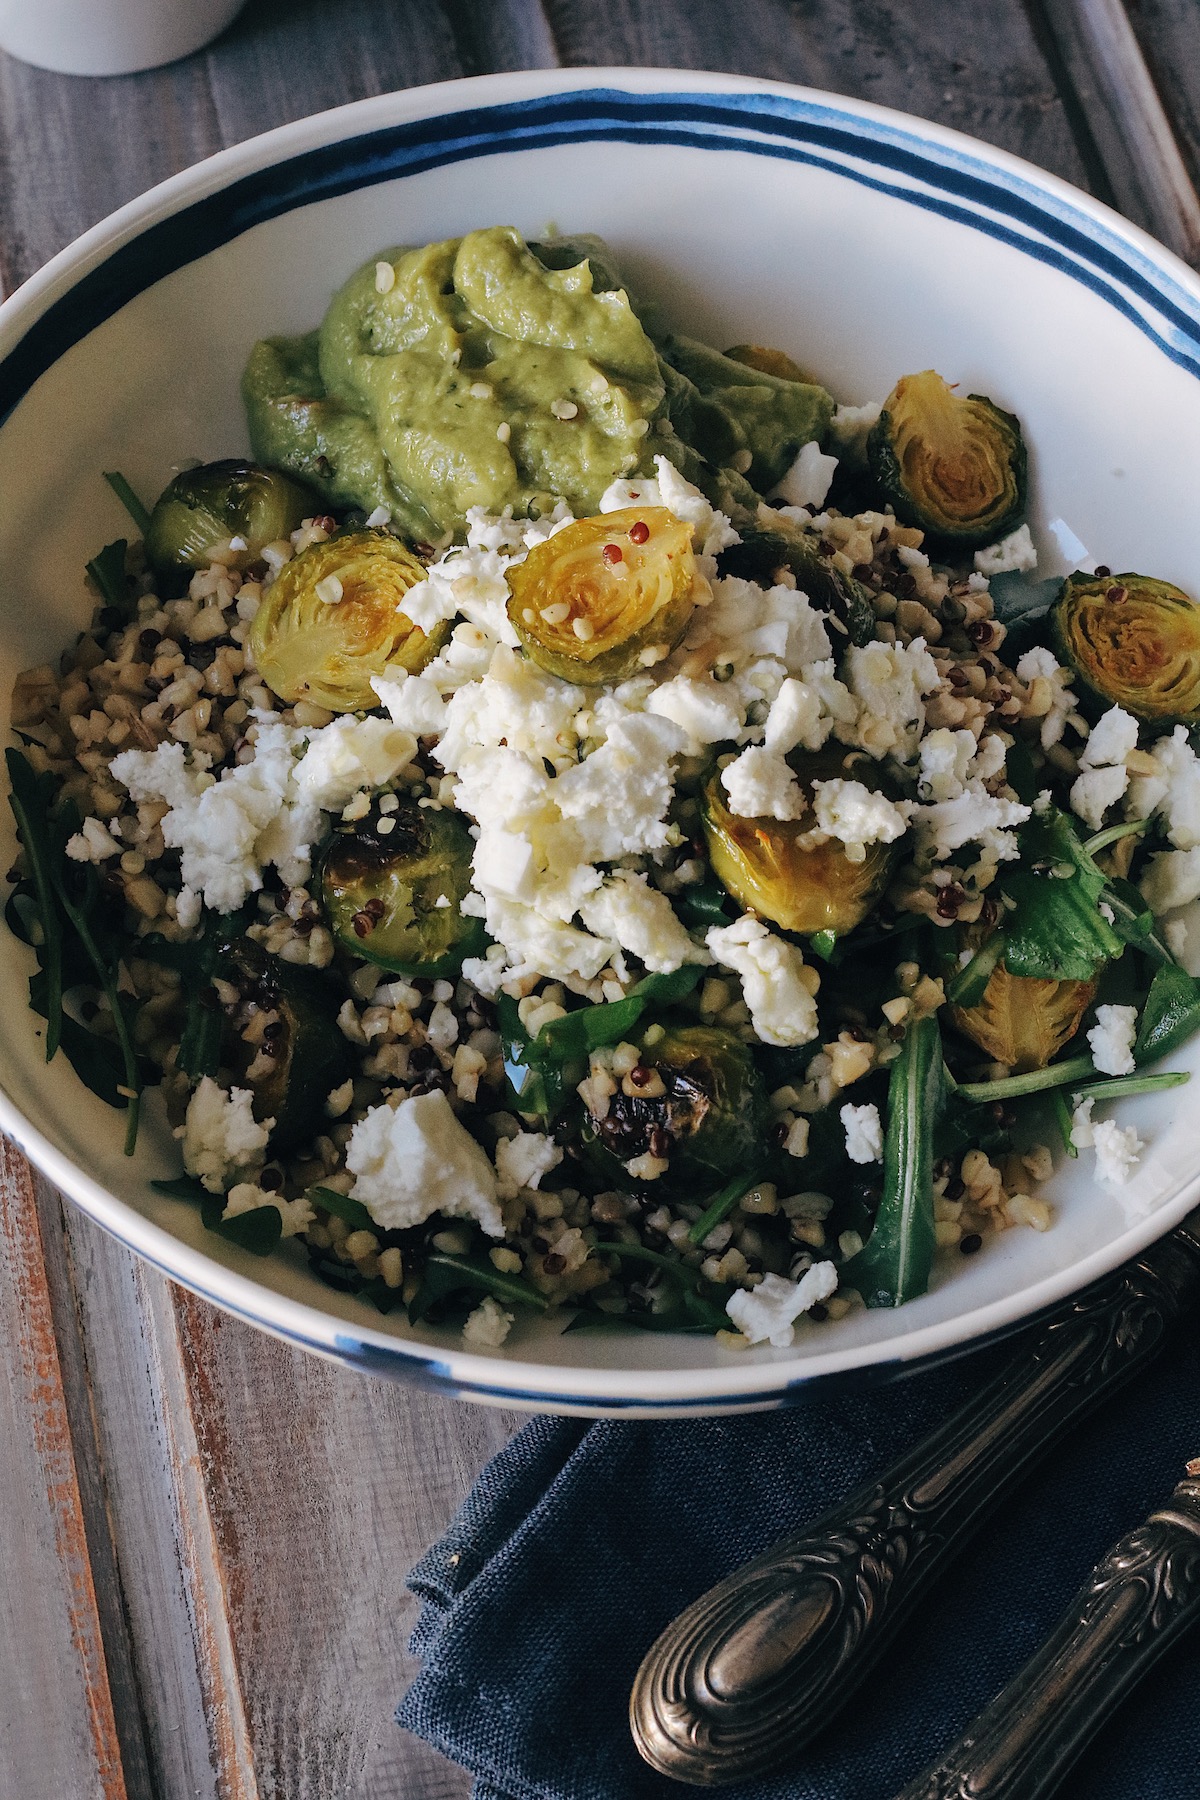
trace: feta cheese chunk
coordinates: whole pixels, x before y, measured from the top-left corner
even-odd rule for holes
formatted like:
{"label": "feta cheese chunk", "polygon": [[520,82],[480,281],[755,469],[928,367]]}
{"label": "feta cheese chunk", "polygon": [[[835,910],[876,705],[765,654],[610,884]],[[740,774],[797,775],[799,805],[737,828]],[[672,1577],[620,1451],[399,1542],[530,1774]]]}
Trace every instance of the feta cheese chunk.
{"label": "feta cheese chunk", "polygon": [[1097,1071],[1113,1076],[1119,1076],[1133,1073],[1135,1065],[1132,1049],[1137,1027],[1137,1010],[1134,1006],[1114,1005],[1102,1005],[1097,1010],[1097,1024],[1086,1033]]}
{"label": "feta cheese chunk", "polygon": [[1127,1182],[1145,1146],[1133,1126],[1122,1128],[1113,1120],[1092,1121],[1093,1099],[1089,1098],[1077,1102],[1072,1115],[1071,1142],[1077,1149],[1091,1147],[1095,1150],[1097,1178],[1110,1187],[1121,1187]]}
{"label": "feta cheese chunk", "polygon": [[1080,757],[1080,773],[1070,791],[1071,808],[1095,830],[1100,829],[1105,812],[1121,798],[1129,786],[1129,775],[1125,765],[1127,757],[1137,748],[1138,722],[1118,706],[1113,706],[1103,714],[1091,732]]}
{"label": "feta cheese chunk", "polygon": [[845,655],[846,682],[860,707],[856,738],[858,743],[877,757],[890,751],[905,760],[915,755],[925,724],[924,697],[940,686],[941,675],[922,638],[914,638],[908,646],[872,642],[860,647],[852,646]]}
{"label": "feta cheese chunk", "polygon": [[1027,572],[1036,569],[1038,562],[1037,552],[1027,522],[1001,540],[977,551],[974,557],[975,571],[988,576],[1009,572]]}
{"label": "feta cheese chunk", "polygon": [[513,1199],[522,1188],[537,1189],[543,1177],[563,1161],[563,1149],[546,1134],[522,1131],[516,1137],[499,1140],[496,1150],[497,1194],[501,1200]]}
{"label": "feta cheese chunk", "polygon": [[1163,820],[1169,841],[1178,851],[1190,851],[1200,847],[1200,762],[1190,744],[1186,727],[1176,726],[1171,737],[1159,739],[1149,751],[1158,767],[1156,774],[1136,776],[1130,784],[1128,810],[1131,817],[1158,816]]}
{"label": "feta cheese chunk", "polygon": [[221,1216],[223,1221],[269,1206],[273,1207],[279,1212],[282,1222],[282,1237],[287,1238],[302,1234],[317,1216],[307,1197],[302,1195],[293,1200],[286,1199],[278,1192],[265,1190],[253,1183],[245,1182],[234,1185],[226,1196],[226,1205]]}
{"label": "feta cheese chunk", "polygon": [[741,975],[745,1001],[751,1012],[754,1028],[762,1042],[778,1046],[798,1045],[811,1041],[818,1032],[815,972],[807,968],[799,948],[770,933],[760,921],[748,913],[731,926],[710,928],[705,943],[716,960]]}
{"label": "feta cheese chunk", "polygon": [[249,1089],[223,1090],[213,1078],[204,1075],[190,1098],[181,1132],[184,1165],[187,1173],[199,1179],[203,1186],[212,1193],[223,1193],[263,1157],[275,1120],[255,1121],[252,1110],[253,1096]]}
{"label": "feta cheese chunk", "polygon": [[588,931],[638,957],[650,972],[672,972],[686,963],[708,962],[706,949],[694,942],[664,893],[650,886],[645,875],[618,868],[605,880],[604,885],[580,903],[579,914]]}
{"label": "feta cheese chunk", "polygon": [[814,783],[814,808],[817,826],[825,834],[845,844],[849,861],[863,861],[866,847],[877,842],[890,843],[903,836],[908,826],[909,802],[893,803],[884,795],[854,780],[836,778]]}
{"label": "feta cheese chunk", "polygon": [[492,1295],[488,1295],[475,1310],[471,1312],[463,1326],[463,1342],[470,1349],[485,1351],[499,1348],[507,1338],[514,1321],[514,1315],[504,1310]]}
{"label": "feta cheese chunk", "polygon": [[65,847],[66,855],[74,861],[100,863],[112,856],[121,854],[122,846],[98,818],[90,816],[83,819],[80,831],[69,838]]}
{"label": "feta cheese chunk", "polygon": [[358,790],[382,788],[410,763],[417,749],[415,736],[385,718],[344,716],[311,735],[309,746],[296,763],[293,777],[298,794],[321,810],[339,811]]}
{"label": "feta cheese chunk", "polygon": [[883,1160],[883,1130],[878,1108],[873,1102],[861,1105],[845,1104],[840,1109],[840,1118],[845,1132],[847,1156],[853,1163],[866,1164]]}
{"label": "feta cheese chunk", "polygon": [[1140,891],[1154,914],[1159,915],[1188,904],[1200,897],[1200,848],[1162,852],[1152,855],[1140,884]]}
{"label": "feta cheese chunk", "polygon": [[783,821],[798,819],[807,809],[807,802],[794,773],[782,755],[765,747],[750,745],[721,772],[721,782],[727,794],[731,812],[738,816],[751,818],[768,817]]}
{"label": "feta cheese chunk", "polygon": [[768,1341],[776,1348],[788,1348],[794,1341],[794,1320],[833,1294],[838,1284],[837,1270],[830,1260],[812,1265],[795,1284],[778,1274],[765,1274],[760,1284],[752,1290],[737,1290],[727,1301],[726,1312],[751,1344]]}
{"label": "feta cheese chunk", "polygon": [[819,509],[824,503],[838,463],[837,457],[824,454],[818,442],[813,440],[803,446],[777,486],[774,496],[785,500],[789,506]]}
{"label": "feta cheese chunk", "polygon": [[371,1109],[353,1128],[346,1151],[346,1166],[356,1178],[350,1194],[364,1204],[375,1221],[386,1229],[401,1229],[422,1223],[434,1214],[474,1218],[488,1235],[501,1238],[504,1229],[497,1201],[497,1179],[489,1157],[457,1119],[444,1092],[438,1089],[402,1100],[395,1110],[385,1103]]}

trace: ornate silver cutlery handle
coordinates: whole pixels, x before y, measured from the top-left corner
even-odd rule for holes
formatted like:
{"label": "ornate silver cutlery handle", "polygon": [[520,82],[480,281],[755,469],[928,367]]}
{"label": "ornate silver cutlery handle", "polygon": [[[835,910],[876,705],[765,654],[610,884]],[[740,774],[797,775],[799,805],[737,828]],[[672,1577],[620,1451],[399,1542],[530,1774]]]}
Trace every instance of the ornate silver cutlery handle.
{"label": "ornate silver cutlery handle", "polygon": [[907,1786],[897,1800],[1048,1800],[1096,1731],[1171,1644],[1200,1614],[1200,1480],[1188,1479],[1176,1488],[1170,1502],[1116,1544],[1095,1570],[1051,1638],[936,1764]]}
{"label": "ornate silver cutlery handle", "polygon": [[630,1725],[640,1755],[662,1773],[700,1787],[726,1785],[783,1766],[828,1723],[864,1679],[913,1607],[991,1512],[1072,1424],[1152,1361],[1179,1315],[1200,1301],[1200,1209],[1171,1235],[1070,1303],[961,1409],[879,1478],[706,1593],[673,1622],[646,1655],[631,1691]]}

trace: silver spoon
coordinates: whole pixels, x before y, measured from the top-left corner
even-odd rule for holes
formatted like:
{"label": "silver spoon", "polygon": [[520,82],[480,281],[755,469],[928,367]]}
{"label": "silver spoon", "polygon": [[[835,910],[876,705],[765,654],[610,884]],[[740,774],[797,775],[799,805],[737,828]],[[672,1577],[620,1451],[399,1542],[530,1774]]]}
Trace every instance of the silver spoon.
{"label": "silver spoon", "polygon": [[1200,1207],[1170,1235],[1069,1303],[968,1403],[876,1480],[866,1483],[830,1512],[725,1579],[685,1610],[653,1644],[636,1676],[630,1699],[631,1732],[642,1758],[664,1774],[697,1786],[725,1786],[784,1766],[831,1720],[863,1681],[913,1608],[982,1524],[1074,1423],[1155,1359],[1171,1326],[1200,1302]]}

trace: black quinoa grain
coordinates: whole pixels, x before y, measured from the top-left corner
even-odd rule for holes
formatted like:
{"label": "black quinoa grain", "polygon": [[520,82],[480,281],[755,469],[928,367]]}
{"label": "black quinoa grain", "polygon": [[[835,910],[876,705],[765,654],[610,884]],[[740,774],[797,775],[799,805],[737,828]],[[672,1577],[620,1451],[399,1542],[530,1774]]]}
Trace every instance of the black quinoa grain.
{"label": "black quinoa grain", "polygon": [[966,1235],[960,1240],[959,1249],[962,1254],[969,1255],[976,1253],[982,1246],[982,1237],[977,1231]]}
{"label": "black quinoa grain", "polygon": [[816,1302],[809,1310],[809,1316],[813,1321],[818,1323],[826,1321],[829,1317],[828,1309],[822,1302]]}

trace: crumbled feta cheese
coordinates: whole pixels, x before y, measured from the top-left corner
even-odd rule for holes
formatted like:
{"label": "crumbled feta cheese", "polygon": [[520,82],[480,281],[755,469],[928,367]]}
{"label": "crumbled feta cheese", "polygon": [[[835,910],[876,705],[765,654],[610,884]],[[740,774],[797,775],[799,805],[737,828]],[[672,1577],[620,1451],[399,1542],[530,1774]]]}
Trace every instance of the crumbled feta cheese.
{"label": "crumbled feta cheese", "polygon": [[650,972],[670,972],[688,963],[709,961],[707,950],[693,941],[663,892],[650,886],[645,875],[618,868],[607,878],[602,886],[580,903],[579,914],[588,931],[638,957]]}
{"label": "crumbled feta cheese", "polygon": [[304,1195],[290,1201],[275,1191],[265,1190],[251,1182],[235,1184],[226,1195],[226,1204],[221,1216],[224,1221],[271,1205],[279,1212],[282,1222],[282,1237],[287,1238],[299,1235],[306,1230],[316,1217],[313,1207]]}
{"label": "crumbled feta cheese", "polygon": [[554,783],[554,800],[564,818],[573,821],[581,835],[588,861],[607,861],[661,847],[667,840],[665,816],[673,794],[673,758],[683,750],[683,737],[677,726],[665,718],[633,714],[613,725],[604,743],[582,762],[565,770]]}
{"label": "crumbled feta cheese", "polygon": [[751,1344],[769,1341],[775,1348],[788,1348],[794,1341],[794,1321],[815,1305],[828,1299],[839,1283],[835,1265],[829,1260],[812,1265],[795,1284],[780,1275],[768,1273],[754,1290],[737,1290],[727,1302],[727,1313]]}
{"label": "crumbled feta cheese", "polygon": [[743,750],[739,756],[722,770],[721,781],[727,793],[731,812],[737,816],[750,818],[769,817],[782,821],[798,819],[807,809],[807,802],[794,773],[782,755],[764,747],[752,745]]}
{"label": "crumbled feta cheese", "polygon": [[498,1205],[495,1170],[485,1152],[457,1119],[443,1090],[437,1089],[405,1099],[394,1109],[386,1103],[374,1107],[354,1126],[346,1150],[346,1166],[356,1178],[351,1192],[385,1229],[401,1229],[421,1223],[435,1213],[476,1219],[488,1236],[502,1237],[504,1228]]}
{"label": "crumbled feta cheese", "polygon": [[647,711],[673,721],[687,737],[686,752],[694,756],[707,745],[736,739],[742,730],[744,710],[738,691],[709,679],[695,679],[680,675],[662,682],[652,693],[647,702]]}
{"label": "crumbled feta cheese", "polygon": [[74,861],[100,863],[110,857],[121,853],[122,847],[98,818],[89,816],[82,821],[81,830],[69,838],[65,847],[66,855]]}
{"label": "crumbled feta cheese", "polygon": [[1086,1033],[1094,1064],[1100,1072],[1114,1076],[1128,1075],[1134,1071],[1135,1065],[1132,1051],[1137,1025],[1137,1009],[1132,1005],[1101,1005],[1097,1010],[1097,1024]]}
{"label": "crumbled feta cheese", "polygon": [[1097,1177],[1108,1186],[1119,1187],[1127,1182],[1145,1146],[1133,1126],[1122,1128],[1113,1120],[1092,1121],[1094,1099],[1077,1101],[1072,1115],[1071,1142],[1078,1149],[1092,1147],[1095,1152]]}
{"label": "crumbled feta cheese", "polygon": [[249,1089],[224,1090],[210,1076],[204,1076],[190,1097],[181,1133],[185,1170],[199,1180],[212,1193],[222,1193],[263,1157],[275,1120],[255,1121],[253,1114],[253,1095]]}
{"label": "crumbled feta cheese", "polygon": [[378,697],[387,710],[396,726],[417,736],[440,735],[445,726],[446,714],[446,698],[432,680],[425,676],[409,675],[406,680],[398,677],[372,676],[372,684]]}
{"label": "crumbled feta cheese", "polygon": [[1140,883],[1140,891],[1153,912],[1159,915],[1188,904],[1200,897],[1200,848],[1162,852],[1152,855]]}
{"label": "crumbled feta cheese", "polygon": [[937,860],[944,860],[966,843],[979,842],[993,861],[1014,860],[1018,854],[1018,847],[1010,829],[1030,818],[1031,807],[989,795],[981,781],[972,779],[957,797],[915,808],[913,818],[921,845]]}
{"label": "crumbled feta cheese", "polygon": [[845,843],[850,861],[860,861],[866,846],[879,842],[892,843],[907,831],[910,802],[893,803],[884,795],[854,780],[834,778],[813,783],[816,824],[820,831]]}
{"label": "crumbled feta cheese", "polygon": [[312,735],[308,747],[294,766],[293,779],[300,798],[325,811],[339,811],[360,788],[376,789],[387,784],[411,762],[417,748],[415,737],[386,719],[371,716],[361,720],[348,716],[336,719]]}
{"label": "crumbled feta cheese", "polygon": [[797,947],[770,933],[757,919],[747,913],[731,926],[710,928],[705,943],[716,960],[741,975],[745,1000],[750,1010],[755,1031],[763,1042],[779,1046],[799,1045],[811,1041],[818,1032],[816,1000],[806,978],[811,976]]}
{"label": "crumbled feta cheese", "polygon": [[1095,830],[1100,828],[1106,811],[1122,797],[1130,783],[1125,759],[1137,748],[1138,722],[1116,705],[1103,714],[1091,732],[1080,756],[1080,774],[1071,788],[1070,800],[1071,808]]}
{"label": "crumbled feta cheese", "polygon": [[873,1102],[861,1105],[845,1104],[840,1109],[840,1118],[845,1132],[847,1156],[853,1163],[866,1164],[882,1160],[883,1152],[883,1130],[878,1108]]}
{"label": "crumbled feta cheese", "polygon": [[1179,851],[1189,851],[1200,847],[1200,762],[1190,744],[1186,727],[1177,726],[1170,738],[1159,738],[1150,751],[1158,767],[1156,774],[1135,776],[1130,784],[1128,810],[1131,817],[1161,816],[1170,843]]}
{"label": "crumbled feta cheese", "polygon": [[975,734],[967,730],[951,730],[944,727],[936,729],[923,738],[919,747],[920,766],[918,789],[921,800],[928,802],[938,802],[957,798],[962,792],[968,776],[968,770],[976,754]]}
{"label": "crumbled feta cheese", "polygon": [[829,439],[841,458],[854,468],[865,469],[867,437],[881,415],[882,405],[878,402],[872,402],[859,406],[837,406],[829,430]]}
{"label": "crumbled feta cheese", "polygon": [[940,686],[941,674],[920,636],[907,645],[872,642],[864,646],[851,646],[845,657],[846,684],[861,705],[856,740],[876,757],[890,751],[905,760],[915,755],[925,722],[924,697]]}
{"label": "crumbled feta cheese", "polygon": [[1117,705],[1105,711],[1093,728],[1079,758],[1080,766],[1085,768],[1122,764],[1137,746],[1139,729],[1137,720]]}
{"label": "crumbled feta cheese", "polygon": [[1028,572],[1036,569],[1038,562],[1037,553],[1027,522],[1001,540],[977,551],[974,557],[974,570],[989,577],[1006,572]]}
{"label": "crumbled feta cheese", "polygon": [[563,1149],[546,1134],[524,1131],[510,1139],[501,1139],[497,1145],[495,1158],[498,1197],[502,1200],[514,1199],[522,1188],[538,1189],[543,1177],[563,1161]]}
{"label": "crumbled feta cheese", "polygon": [[775,489],[775,497],[784,499],[789,505],[817,509],[823,505],[838,464],[838,458],[823,453],[819,443],[813,440],[803,446]]}
{"label": "crumbled feta cheese", "polygon": [[459,1021],[452,1009],[444,1002],[438,1001],[432,1009],[426,1028],[428,1040],[436,1052],[448,1052],[457,1041],[459,1034]]}
{"label": "crumbled feta cheese", "polygon": [[1124,795],[1129,783],[1129,774],[1122,764],[1083,769],[1073,784],[1069,796],[1071,809],[1095,832],[1101,828],[1105,813]]}
{"label": "crumbled feta cheese", "polygon": [[492,1295],[488,1295],[469,1315],[463,1326],[463,1342],[469,1349],[488,1350],[499,1348],[507,1338],[514,1321],[514,1315],[504,1310]]}

